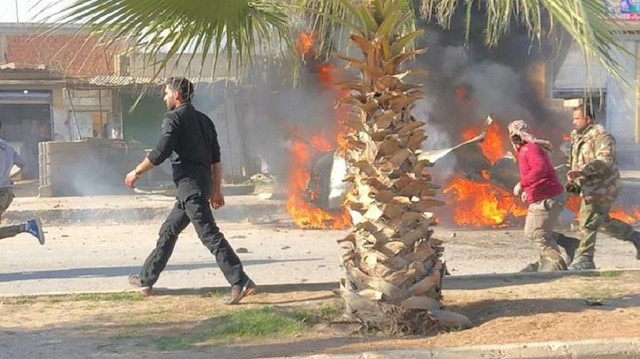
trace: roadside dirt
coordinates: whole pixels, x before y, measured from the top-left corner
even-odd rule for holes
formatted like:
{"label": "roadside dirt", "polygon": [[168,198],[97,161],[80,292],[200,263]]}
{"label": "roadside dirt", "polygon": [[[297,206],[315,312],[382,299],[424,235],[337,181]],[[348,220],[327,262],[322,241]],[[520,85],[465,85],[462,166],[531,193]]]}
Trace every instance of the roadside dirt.
{"label": "roadside dirt", "polygon": [[[253,358],[307,355],[321,353],[354,353],[372,350],[447,347],[470,345],[640,337],[640,297],[638,290],[640,271],[620,272],[611,271],[589,276],[570,275],[565,277],[543,279],[524,276],[500,279],[452,281],[445,292],[444,305],[449,309],[468,316],[475,326],[471,329],[437,334],[429,337],[409,338],[366,337],[346,334],[341,325],[319,325],[297,336],[211,342],[203,330],[204,323],[217,320],[221,313],[265,306],[289,309],[318,307],[324,305],[339,305],[340,299],[333,291],[261,293],[248,298],[239,306],[231,307],[222,305],[222,297],[216,296],[162,294],[143,300],[131,300],[130,294],[123,300],[72,300],[68,297],[29,297],[0,299],[0,351],[8,358],[84,358],[88,356],[95,358]],[[158,338],[191,335],[197,331],[201,339],[187,347],[172,348],[158,346]]]}

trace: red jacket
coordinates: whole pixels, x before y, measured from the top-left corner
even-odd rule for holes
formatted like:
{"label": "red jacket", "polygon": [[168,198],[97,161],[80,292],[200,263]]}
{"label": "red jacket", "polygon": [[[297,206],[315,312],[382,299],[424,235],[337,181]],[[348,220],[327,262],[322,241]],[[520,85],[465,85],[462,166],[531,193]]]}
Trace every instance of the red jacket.
{"label": "red jacket", "polygon": [[518,162],[520,174],[520,184],[527,196],[527,201],[531,203],[550,198],[560,194],[564,191],[564,188],[558,179],[554,168],[550,160],[548,155],[543,148],[536,144],[532,143],[527,143],[518,149]]}

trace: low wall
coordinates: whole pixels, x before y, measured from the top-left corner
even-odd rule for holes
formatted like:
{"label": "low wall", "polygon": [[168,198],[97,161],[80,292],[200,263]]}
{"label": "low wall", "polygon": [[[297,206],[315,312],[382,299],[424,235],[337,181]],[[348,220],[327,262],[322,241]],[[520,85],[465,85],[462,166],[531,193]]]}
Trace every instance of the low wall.
{"label": "low wall", "polygon": [[64,142],[43,142],[39,144],[39,173],[40,177],[39,196],[44,197],[124,194],[131,191],[124,186],[124,176],[129,171],[144,157],[144,151],[133,148],[123,141],[100,139],[87,139],[82,141]]}

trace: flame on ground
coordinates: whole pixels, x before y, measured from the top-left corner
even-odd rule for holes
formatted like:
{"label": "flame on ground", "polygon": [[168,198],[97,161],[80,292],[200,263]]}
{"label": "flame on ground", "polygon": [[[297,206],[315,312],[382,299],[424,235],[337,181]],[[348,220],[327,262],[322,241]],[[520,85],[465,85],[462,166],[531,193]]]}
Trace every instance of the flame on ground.
{"label": "flame on ground", "polygon": [[[343,229],[351,226],[351,217],[344,208],[341,213],[331,213],[315,206],[312,202],[317,199],[320,194],[318,188],[309,188],[312,179],[309,166],[313,155],[320,153],[328,153],[337,149],[342,156],[346,153],[345,131],[339,131],[329,135],[319,134],[314,136],[308,141],[303,140],[301,136],[296,137],[290,149],[289,172],[289,182],[286,205],[287,212],[291,217],[296,227],[307,229]],[[341,92],[335,87],[333,79],[336,75],[337,69],[330,64],[322,64],[316,70],[320,85],[326,90],[332,91],[336,97],[342,96]],[[296,44],[296,51],[302,56],[306,55],[313,49],[314,41],[312,33],[301,33]],[[333,118],[327,121],[335,121],[339,124],[346,115],[346,110],[338,110]],[[344,127],[337,125],[338,130]]]}
{"label": "flame on ground", "polygon": [[452,198],[446,202],[453,206],[453,215],[455,223],[459,225],[476,226],[489,226],[493,227],[506,225],[506,220],[510,217],[521,217],[526,215],[527,211],[526,207],[508,192],[503,190],[488,183],[479,183],[468,180],[464,178],[455,178],[442,192]]}
{"label": "flame on ground", "polygon": [[[630,208],[626,209],[619,205],[615,205],[610,211],[609,214],[611,218],[615,218],[627,223],[632,224],[638,223],[640,220],[640,206],[631,206]],[[565,206],[567,210],[571,211],[576,215],[576,219],[578,219],[579,212],[581,201],[581,197],[577,196],[570,196]]]}
{"label": "flame on ground", "polygon": [[[299,139],[292,144],[290,151],[290,172],[289,185],[286,205],[286,209],[297,227],[308,229],[343,229],[351,226],[351,219],[346,210],[341,214],[332,214],[312,205],[309,201],[317,198],[318,194],[317,189],[308,189],[311,176],[307,168],[311,158],[309,144]],[[328,141],[322,137],[316,134],[309,142],[318,150],[323,149],[330,151],[331,147]]]}
{"label": "flame on ground", "polygon": [[[456,178],[449,183],[443,191],[448,197],[447,202],[453,209],[453,219],[456,224],[470,226],[484,226],[497,227],[507,225],[508,219],[525,216],[527,212],[526,205],[506,191],[487,182],[476,182],[463,178]],[[484,155],[493,164],[504,156],[507,151],[503,137],[504,133],[497,122],[493,122],[489,127],[484,141],[479,144]],[[473,128],[469,128],[461,134],[464,141],[468,140],[479,135],[481,131]],[[483,170],[481,174],[485,180],[489,181],[489,174]]]}

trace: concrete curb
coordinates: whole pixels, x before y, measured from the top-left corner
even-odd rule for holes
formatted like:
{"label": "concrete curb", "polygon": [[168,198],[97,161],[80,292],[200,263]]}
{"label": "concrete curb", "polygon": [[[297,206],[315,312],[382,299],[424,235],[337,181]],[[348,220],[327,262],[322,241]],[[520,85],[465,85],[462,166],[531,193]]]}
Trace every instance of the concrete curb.
{"label": "concrete curb", "polygon": [[[640,269],[602,269],[598,270],[547,272],[519,273],[500,273],[445,276],[443,283],[443,290],[478,290],[497,287],[513,285],[531,284],[547,280],[573,276],[586,277],[594,277],[601,276],[605,273],[614,275],[640,272]],[[324,291],[339,291],[339,282],[337,277],[336,281],[326,282],[273,284],[262,285],[258,282],[258,293],[283,293],[295,291],[307,291],[311,292]],[[200,295],[216,291],[229,291],[229,286],[219,286],[215,287],[183,288],[172,288],[154,287],[154,296],[185,295]],[[117,291],[51,292],[30,294],[26,297],[45,296],[58,296],[84,294],[117,293],[123,292],[119,290]],[[0,294],[0,298],[5,297],[15,297],[24,295],[6,295]],[[135,292],[135,288],[130,291]]]}
{"label": "concrete curb", "polygon": [[[3,220],[7,223],[20,223],[32,218],[40,218],[44,225],[56,225],[83,224],[92,225],[97,223],[104,224],[133,224],[148,221],[155,221],[164,219],[169,213],[173,205],[173,201],[169,200],[149,207],[143,203],[132,206],[118,208],[114,206],[109,207],[77,208],[26,209],[9,209],[3,216]],[[282,201],[266,201],[258,203],[234,203],[233,199],[227,199],[227,204],[222,208],[215,211],[214,216],[218,221],[240,221],[270,215],[284,211],[284,205]]]}
{"label": "concrete curb", "polygon": [[588,359],[631,359],[640,358],[640,338],[618,338],[620,339],[592,340],[573,342],[552,342],[473,346],[420,350],[405,350],[368,352],[353,354],[326,354],[306,356],[286,357],[277,357],[272,359],[377,359],[468,359],[472,358],[495,359],[571,359],[575,358]]}

